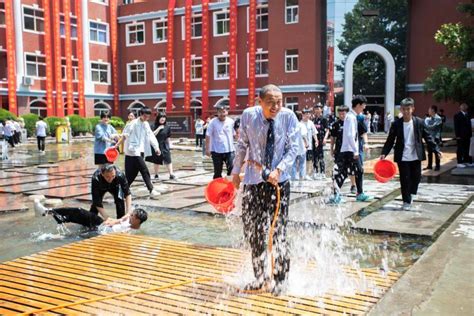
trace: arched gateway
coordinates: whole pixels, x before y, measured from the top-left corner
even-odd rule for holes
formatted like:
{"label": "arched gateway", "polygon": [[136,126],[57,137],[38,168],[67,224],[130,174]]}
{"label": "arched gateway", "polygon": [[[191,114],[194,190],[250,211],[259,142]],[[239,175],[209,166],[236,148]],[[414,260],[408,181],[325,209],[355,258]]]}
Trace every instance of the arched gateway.
{"label": "arched gateway", "polygon": [[344,98],[344,104],[350,106],[353,94],[353,65],[356,58],[361,54],[367,52],[372,52],[376,53],[382,57],[385,63],[386,67],[385,99],[385,112],[389,111],[394,116],[395,84],[395,65],[393,57],[388,50],[381,46],[376,44],[365,44],[356,48],[351,52],[346,61],[345,66]]}

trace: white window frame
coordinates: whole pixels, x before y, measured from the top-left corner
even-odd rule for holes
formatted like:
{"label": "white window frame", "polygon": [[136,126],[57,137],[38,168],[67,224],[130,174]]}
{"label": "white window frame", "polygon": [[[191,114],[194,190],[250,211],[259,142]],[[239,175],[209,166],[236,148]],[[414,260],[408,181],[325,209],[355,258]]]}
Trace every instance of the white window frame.
{"label": "white window frame", "polygon": [[[202,38],[202,14],[192,14],[191,19],[191,39],[198,39]],[[181,19],[181,27],[182,33],[181,31],[182,36],[182,40],[185,40],[185,35],[186,31],[185,26],[185,17],[184,15]],[[194,27],[195,24],[201,24],[201,36],[193,36],[195,28]],[[194,19],[196,18],[201,18],[201,22],[199,23],[194,23]]]}
{"label": "white window frame", "polygon": [[[72,15],[70,15],[70,19],[74,18],[75,20],[76,18],[76,22],[74,25],[71,20],[71,39],[73,40],[77,40],[77,17]],[[62,13],[60,13],[60,34],[61,32],[61,26],[64,27],[64,32],[65,30],[65,20],[64,22],[65,15]],[[76,30],[76,37],[72,36],[72,30],[74,26]],[[60,37],[63,38],[65,38],[65,33],[63,36],[61,33]],[[61,20],[62,17],[62,22]]]}
{"label": "white window frame", "polygon": [[[257,7],[257,14],[256,18],[258,23],[259,16],[260,18],[262,14],[259,15],[259,9],[266,8],[267,10],[267,14],[266,12],[267,17],[269,17],[268,6],[267,4],[259,4]],[[247,7],[247,33],[249,33],[249,20],[250,22],[249,15],[249,7]],[[268,28],[264,29],[260,29],[258,28],[258,24],[257,22],[256,32],[263,32],[268,31]]]}
{"label": "white window frame", "polygon": [[[288,56],[287,51],[290,49],[285,49],[285,59],[284,61],[285,73],[295,73],[299,71],[299,63],[300,65],[299,58],[299,50],[297,49],[295,50],[298,50],[298,54],[296,55],[289,55]],[[287,59],[290,58],[295,58],[295,56],[296,56],[297,62],[297,69],[295,70],[288,70],[287,67]],[[292,69],[294,65],[294,64],[293,60],[292,63]]]}
{"label": "white window frame", "polygon": [[[214,37],[227,36],[230,34],[230,14],[229,10],[223,10],[219,11],[213,12],[213,35]],[[220,34],[217,33],[217,22],[218,24],[217,15],[219,14],[227,14],[228,18],[227,20],[229,21],[229,27],[228,32]],[[221,21],[226,21],[224,20],[218,20]]]}
{"label": "white window frame", "polygon": [[[285,9],[284,13],[285,17],[285,24],[295,24],[299,22],[299,3],[298,1],[298,5],[293,5],[287,6],[287,0],[285,0]],[[295,18],[293,21],[288,21],[287,16],[288,16],[287,12],[289,11],[294,11],[292,10],[296,9],[296,13]],[[292,12],[293,15],[294,12]]]}
{"label": "white window frame", "polygon": [[[107,46],[109,46],[110,40],[109,28],[109,24],[105,22],[103,22],[99,20],[89,20],[89,26],[88,24],[89,30],[89,42],[95,44]],[[106,43],[98,41],[94,41],[90,35],[92,30],[91,25],[91,23],[101,24],[106,26]],[[98,29],[96,29],[96,32],[99,32]],[[102,31],[101,31],[100,32],[104,32]]]}
{"label": "white window frame", "polygon": [[[66,66],[67,68],[66,62],[67,62],[65,57],[62,57],[61,60],[61,66],[62,72],[64,69],[64,76],[62,79],[63,83],[67,81],[67,77]],[[78,82],[78,75],[79,67],[77,63],[77,66],[74,66],[72,67],[73,71],[73,82]],[[78,64],[78,59],[74,59],[73,57],[72,62],[77,62]],[[63,66],[63,60],[65,64]]]}
{"label": "white window frame", "polygon": [[[28,106],[30,113],[36,114],[40,116],[46,117],[47,116],[47,103],[44,99],[40,98],[39,99],[35,99],[31,101],[28,105]],[[41,103],[45,106],[41,107],[35,106],[32,107],[33,103],[34,105],[36,103]],[[46,114],[46,115],[42,115],[42,114]]]}
{"label": "white window frame", "polygon": [[[153,25],[152,31],[153,29],[153,42],[154,44],[159,43],[163,43],[167,42],[168,36],[169,35],[168,30],[168,20],[166,17],[162,17],[162,18],[155,20],[153,20],[152,27]],[[155,26],[159,23],[166,23],[166,27],[160,27],[165,30],[166,36],[164,40],[158,40],[156,36],[156,32],[157,26]]]}
{"label": "white window frame", "polygon": [[103,1],[97,0],[91,0],[91,2],[99,4],[106,6],[108,6],[109,2],[108,0]]}
{"label": "white window frame", "polygon": [[[104,111],[109,111],[109,114],[112,109],[110,105],[105,102],[101,100],[102,101],[95,102],[93,106],[94,116],[100,116],[100,115],[96,115],[96,111],[100,111],[100,114]],[[100,108],[96,109],[96,105],[97,106],[99,105],[103,105],[106,107],[104,108]]]}
{"label": "white window frame", "polygon": [[[223,52],[223,54],[219,55],[214,55],[213,57],[214,80],[229,80],[230,78],[230,56],[227,52]],[[226,77],[217,77],[217,66],[218,66],[217,62],[217,58],[221,58],[219,57],[225,57],[229,59],[228,74],[228,76]],[[236,56],[236,79],[238,76],[238,68],[237,66],[238,62],[237,53]]]}
{"label": "white window frame", "polygon": [[[190,75],[191,81],[202,81],[202,56],[199,56],[191,55],[191,77]],[[195,60],[200,60],[201,62],[200,66],[201,70],[201,78],[193,78],[193,68],[197,68],[196,65],[193,65],[193,61],[197,61]],[[183,83],[185,80],[185,58],[182,58],[182,73]]]}
{"label": "white window frame", "polygon": [[[111,83],[111,70],[110,63],[103,62],[99,61],[90,61],[91,77],[91,81],[96,85],[110,85]],[[99,71],[93,69],[92,64],[106,65],[107,67],[107,82],[105,82],[93,81],[93,77],[92,75],[93,71]]]}
{"label": "white window frame", "polygon": [[[296,106],[298,106],[299,102],[299,97],[291,96],[287,97],[285,97],[285,102],[284,106],[287,108],[292,109],[290,110],[294,111]],[[295,102],[290,102],[286,101],[290,98],[295,98],[298,100]]]}
{"label": "white window frame", "polygon": [[[46,78],[46,56],[42,54],[37,53],[33,53],[25,52],[24,55],[25,71],[25,75],[29,77],[34,78],[38,80],[45,80]],[[31,75],[27,73],[28,71],[28,64],[31,63],[26,60],[27,56],[41,57],[45,59],[44,63],[39,63],[37,62],[35,63],[36,67],[36,73],[39,74],[38,64],[39,65],[44,65],[45,71],[45,76],[43,77],[41,77],[37,75]]]}
{"label": "white window frame", "polygon": [[[5,4],[3,2],[1,3],[3,6],[3,8],[0,8],[0,14],[2,14],[3,12],[4,20],[6,21],[6,11],[4,7]],[[2,25],[0,22],[0,28],[6,28],[6,22],[4,22]]]}
{"label": "white window frame", "polygon": [[[36,28],[37,23],[36,21],[37,19],[42,20],[43,22],[43,30],[44,28],[44,10],[42,9],[37,5],[30,6],[28,5],[22,5],[22,19],[23,31],[26,32],[37,34],[45,34],[44,30],[42,31],[37,31]],[[38,18],[35,15],[33,18],[35,21],[35,30],[30,30],[25,28],[25,14],[24,12],[25,8],[28,9],[39,11],[43,12],[43,18],[38,17]],[[31,17],[30,15],[27,16]]]}
{"label": "white window frame", "polygon": [[[262,54],[267,54],[267,58],[266,61],[268,65],[267,69],[269,69],[269,62],[268,55],[268,51],[269,50],[265,51],[261,48],[260,48],[256,50],[256,65],[258,61],[257,59],[257,55]],[[250,65],[249,58],[249,53],[247,53],[247,78],[248,78],[250,73],[249,70],[249,63]],[[267,74],[257,74],[256,72],[255,77],[267,77],[269,76],[268,72]],[[257,69],[257,66],[255,66],[255,69]]]}
{"label": "white window frame", "polygon": [[[141,62],[135,61],[132,63],[127,63],[127,84],[130,85],[145,85],[146,83],[146,62]],[[133,70],[133,72],[144,72],[144,81],[136,82],[132,82],[131,79],[132,71],[131,66],[141,66],[139,65],[143,65],[143,70]]]}
{"label": "white window frame", "polygon": [[[158,84],[167,83],[167,73],[165,79],[166,80],[161,80],[159,81],[157,77],[157,71],[156,73],[158,63],[166,63],[166,72],[167,70],[167,61],[164,57],[159,60],[155,60],[153,63],[153,68],[154,84]],[[172,60],[172,82],[176,81],[175,80],[174,73],[174,60]],[[159,68],[162,69],[164,68]]]}
{"label": "white window frame", "polygon": [[[126,45],[127,47],[136,46],[141,46],[146,44],[146,38],[145,23],[143,22],[136,22],[132,23],[126,24]],[[141,43],[131,43],[130,41],[130,37],[131,33],[135,33],[137,34],[138,32],[143,32],[143,42]],[[136,30],[132,32],[130,29],[130,27],[134,26],[135,27],[140,26],[141,26],[144,28],[140,31],[138,31]]]}

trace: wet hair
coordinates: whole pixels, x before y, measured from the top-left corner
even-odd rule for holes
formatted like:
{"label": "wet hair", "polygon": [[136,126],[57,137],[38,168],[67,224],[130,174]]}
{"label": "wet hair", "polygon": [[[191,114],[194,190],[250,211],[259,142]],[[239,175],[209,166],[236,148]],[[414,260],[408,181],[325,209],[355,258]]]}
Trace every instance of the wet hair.
{"label": "wet hair", "polygon": [[414,106],[415,103],[413,99],[411,98],[406,98],[401,101],[401,106]]}
{"label": "wet hair", "polygon": [[351,102],[352,104],[353,109],[355,107],[359,104],[367,103],[367,100],[365,96],[361,95],[356,95]]}
{"label": "wet hair", "polygon": [[143,114],[150,115],[151,115],[152,112],[151,111],[148,107],[144,107],[139,110],[139,115],[145,115]]}
{"label": "wet hair", "polygon": [[100,118],[101,119],[105,118],[109,118],[110,120],[111,116],[110,113],[107,111],[105,111],[101,113]]}
{"label": "wet hair", "polygon": [[302,112],[300,111],[295,111],[295,114],[299,122],[300,121],[301,121],[303,117]]}
{"label": "wet hair", "polygon": [[147,213],[144,209],[140,208],[137,208],[133,210],[132,213],[133,214],[140,220],[140,224],[146,221],[148,217]]}
{"label": "wet hair", "polygon": [[340,106],[339,106],[337,110],[337,112],[349,112],[349,107],[344,105]]}
{"label": "wet hair", "polygon": [[260,99],[264,99],[267,94],[272,91],[276,91],[277,92],[282,93],[281,89],[277,86],[273,84],[269,84],[264,86],[260,89],[259,94]]}
{"label": "wet hair", "polygon": [[113,170],[115,170],[115,165],[110,163],[105,163],[107,164],[102,165],[100,168],[101,173],[109,172]]}
{"label": "wet hair", "polygon": [[[160,112],[157,116],[155,120],[155,128],[161,125],[166,125],[167,121],[167,117],[165,113]],[[162,118],[165,118],[165,123],[163,124],[160,123],[160,119]]]}
{"label": "wet hair", "polygon": [[436,113],[438,113],[438,107],[435,105],[433,105],[429,108],[431,109]]}

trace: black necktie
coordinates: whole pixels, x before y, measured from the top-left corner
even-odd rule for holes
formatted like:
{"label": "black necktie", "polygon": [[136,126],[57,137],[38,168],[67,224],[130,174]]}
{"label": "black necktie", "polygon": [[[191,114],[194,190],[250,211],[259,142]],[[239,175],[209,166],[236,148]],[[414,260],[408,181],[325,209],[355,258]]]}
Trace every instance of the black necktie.
{"label": "black necktie", "polygon": [[274,139],[273,120],[271,119],[268,120],[269,125],[268,129],[267,136],[265,151],[264,163],[265,169],[266,169],[270,172],[272,168],[272,164],[274,149]]}

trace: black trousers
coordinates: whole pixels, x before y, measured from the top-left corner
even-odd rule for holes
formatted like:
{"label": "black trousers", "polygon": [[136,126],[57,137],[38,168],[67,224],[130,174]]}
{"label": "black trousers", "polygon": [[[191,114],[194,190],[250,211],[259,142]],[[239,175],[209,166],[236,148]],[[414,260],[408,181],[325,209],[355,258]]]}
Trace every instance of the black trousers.
{"label": "black trousers", "polygon": [[195,137],[196,147],[202,147],[203,145],[203,143],[204,135],[196,134]]}
{"label": "black trousers", "polygon": [[129,186],[131,186],[133,182],[140,171],[140,173],[150,193],[153,189],[153,185],[151,181],[150,174],[142,154],[142,156],[131,156],[125,155],[125,172],[126,176]]}
{"label": "black trousers", "polygon": [[222,176],[223,165],[225,161],[227,171],[227,175],[230,176],[232,171],[233,166],[234,152],[222,153],[211,152],[211,155],[213,163],[214,171],[214,175],[213,177],[214,179],[223,177]]}
{"label": "black trousers", "polygon": [[17,131],[15,131],[13,136],[14,140],[14,143],[17,144],[21,142],[21,133]]}
{"label": "black trousers", "polygon": [[321,145],[318,146],[313,149],[313,166],[314,172],[319,173],[325,173],[324,151],[324,145],[323,147],[322,142],[321,140]]}
{"label": "black trousers", "polygon": [[472,160],[470,156],[469,157],[470,138],[459,138],[461,139],[457,139],[457,153],[456,151],[457,159],[457,163],[459,164],[472,163]]}
{"label": "black trousers", "polygon": [[414,160],[416,161],[411,161],[405,162],[407,161],[397,162],[398,166],[400,178],[401,190],[403,202],[407,203],[411,203],[412,199],[411,194],[417,194],[418,187],[421,180],[421,160]]}
{"label": "black trousers", "polygon": [[58,224],[67,223],[69,222],[78,224],[92,229],[100,225],[104,220],[96,214],[95,214],[81,208],[65,207],[63,208],[55,208],[51,210],[52,214],[54,218]]}
{"label": "black trousers", "polygon": [[[118,188],[115,189],[100,191],[101,199],[103,202],[103,198],[106,192],[108,192],[114,197],[114,201],[116,208],[116,218],[119,219],[125,215],[125,197],[123,198],[120,197]],[[103,205],[102,204],[98,205],[93,203],[91,206],[90,211],[91,212],[98,215],[100,211],[96,208],[98,207],[103,207]]]}
{"label": "black trousers", "polygon": [[363,166],[360,159],[354,159],[354,152],[342,152],[337,155],[337,159],[333,171],[333,175],[334,193],[339,193],[346,178],[350,175],[354,175],[356,183],[357,190],[357,194],[363,193]]}
{"label": "black trousers", "polygon": [[[252,263],[256,279],[261,282],[264,280],[266,262],[269,260],[267,251],[268,237],[270,227],[275,212],[276,200],[272,197],[276,196],[276,189],[269,182],[263,182],[256,185],[245,185],[242,209],[242,215],[244,232],[244,236],[251,246],[252,258]],[[275,255],[275,270],[273,271],[274,279],[277,283],[281,283],[285,281],[289,272],[290,264],[288,241],[286,237],[290,194],[290,182],[280,183],[280,208],[273,236],[273,251]]]}
{"label": "black trousers", "polygon": [[[440,159],[428,145],[428,167],[431,168],[432,168],[433,164],[433,156],[435,156],[435,161],[436,167],[440,167]],[[440,140],[439,138],[435,138],[434,140],[437,145],[439,146],[440,144]]]}
{"label": "black trousers", "polygon": [[45,150],[45,138],[47,137],[37,136],[37,142],[38,150],[43,151]]}
{"label": "black trousers", "polygon": [[14,136],[5,136],[5,138],[7,141],[11,146],[12,147],[14,148],[15,147],[15,143],[13,137]]}

